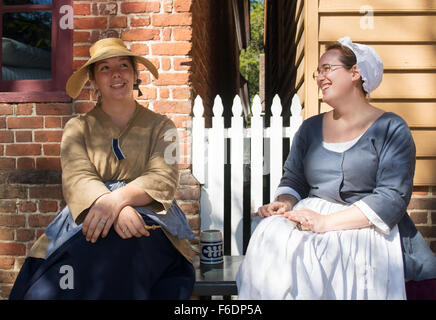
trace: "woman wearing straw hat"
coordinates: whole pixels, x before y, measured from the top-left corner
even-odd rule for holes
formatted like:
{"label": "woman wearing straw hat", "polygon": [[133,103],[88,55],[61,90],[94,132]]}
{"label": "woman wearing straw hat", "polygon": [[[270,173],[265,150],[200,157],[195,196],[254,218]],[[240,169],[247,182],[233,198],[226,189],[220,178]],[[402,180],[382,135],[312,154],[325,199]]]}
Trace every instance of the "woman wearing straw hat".
{"label": "woman wearing straw hat", "polygon": [[394,113],[384,112],[368,103],[366,95],[376,89],[382,80],[383,64],[376,52],[369,46],[352,42],[348,36],[329,47],[319,60],[319,67],[313,76],[322,92],[323,101],[329,104],[334,110],[310,118],[303,122],[294,138],[291,151],[285,164],[285,172],[276,193],[275,202],[261,207],[256,214],[264,218],[253,233],[237,278],[240,299],[406,299],[405,279],[428,282],[428,297],[436,298],[434,282],[436,275],[436,258],[414,225],[406,211],[412,193],[415,164],[415,145],[406,122]]}
{"label": "woman wearing straw hat", "polygon": [[172,121],[141,106],[135,101],[133,89],[138,86],[137,63],[143,64],[157,79],[159,73],[150,61],[129,51],[121,39],[107,38],[96,42],[90,49],[90,59],[68,79],[66,91],[73,99],[78,96],[88,79],[98,93],[98,101],[94,109],[85,115],[71,119],[64,128],[61,146],[62,178],[63,193],[67,206],[56,217],[32,248],[15,283],[9,299],[189,299],[194,281],[194,270],[190,260],[188,240],[194,237],[183,213],[173,199],[178,183],[178,163],[171,157],[173,148],[176,129]]}

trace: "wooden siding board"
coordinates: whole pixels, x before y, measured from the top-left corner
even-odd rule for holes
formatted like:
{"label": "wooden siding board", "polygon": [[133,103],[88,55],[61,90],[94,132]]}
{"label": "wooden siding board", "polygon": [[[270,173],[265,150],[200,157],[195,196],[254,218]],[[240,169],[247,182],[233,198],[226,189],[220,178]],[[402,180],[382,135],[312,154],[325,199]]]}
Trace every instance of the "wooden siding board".
{"label": "wooden siding board", "polygon": [[324,42],[335,41],[341,37],[348,36],[355,42],[372,42],[374,43],[386,41],[393,42],[436,42],[436,24],[434,15],[427,16],[423,15],[405,16],[398,16],[394,15],[388,16],[384,15],[374,16],[374,27],[370,29],[361,29],[361,20],[362,16],[356,16],[320,16],[319,41]]}
{"label": "wooden siding board", "polygon": [[417,159],[414,180],[414,185],[417,186],[432,186],[436,185],[436,159]]}
{"label": "wooden siding board", "polygon": [[322,13],[354,12],[360,12],[361,8],[364,7],[370,6],[374,12],[436,12],[436,1],[432,0],[351,0],[319,0],[319,12]]}
{"label": "wooden siding board", "polygon": [[[407,43],[405,44],[377,44],[371,45],[380,56],[383,62],[385,70],[393,70],[432,71],[436,70],[436,44],[413,44]],[[321,44],[321,55],[325,52],[326,44]]]}

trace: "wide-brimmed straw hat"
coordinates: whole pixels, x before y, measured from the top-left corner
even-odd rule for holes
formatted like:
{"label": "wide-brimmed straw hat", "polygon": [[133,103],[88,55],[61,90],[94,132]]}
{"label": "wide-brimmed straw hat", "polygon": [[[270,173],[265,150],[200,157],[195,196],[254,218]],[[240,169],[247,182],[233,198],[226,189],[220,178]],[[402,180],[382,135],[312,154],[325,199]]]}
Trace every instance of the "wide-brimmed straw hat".
{"label": "wide-brimmed straw hat", "polygon": [[122,40],[118,38],[105,38],[94,43],[90,48],[90,59],[75,72],[71,75],[66,84],[66,90],[69,96],[76,98],[80,93],[83,87],[89,79],[89,67],[94,63],[109,58],[121,56],[131,56],[135,58],[136,62],[142,64],[153,74],[155,78],[158,78],[158,72],[155,66],[147,59],[139,55],[135,54],[128,49],[127,48]]}

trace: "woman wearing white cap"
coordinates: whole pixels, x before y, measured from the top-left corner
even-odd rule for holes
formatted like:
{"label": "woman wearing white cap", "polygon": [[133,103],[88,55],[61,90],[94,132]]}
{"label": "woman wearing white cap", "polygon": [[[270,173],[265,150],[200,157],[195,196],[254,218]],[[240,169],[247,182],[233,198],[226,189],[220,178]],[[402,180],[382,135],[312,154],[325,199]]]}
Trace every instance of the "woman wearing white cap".
{"label": "woman wearing white cap", "polygon": [[370,46],[354,43],[346,36],[328,48],[319,61],[319,66],[313,76],[322,92],[323,100],[334,109],[305,120],[294,137],[291,151],[285,164],[285,171],[275,195],[275,201],[260,208],[256,214],[264,218],[254,232],[250,240],[245,259],[238,272],[237,281],[240,299],[406,299],[405,280],[427,280],[436,278],[436,258],[412,222],[406,211],[412,193],[415,164],[415,146],[406,122],[394,113],[384,112],[369,103],[366,96],[380,85],[384,66],[377,54]]}
{"label": "woman wearing white cap", "polygon": [[63,194],[67,205],[57,216],[31,249],[11,292],[10,299],[188,299],[192,291],[194,276],[187,239],[194,237],[183,213],[175,202],[174,197],[178,182],[178,164],[172,156],[176,128],[169,118],[144,108],[135,101],[133,89],[138,87],[137,63],[141,63],[157,78],[159,73],[150,61],[128,50],[121,39],[107,38],[96,42],[90,49],[90,59],[69,78],[66,88],[72,99],[78,96],[86,82],[90,80],[99,97],[95,108],[85,115],[70,119],[64,130],[61,145],[62,179]]}

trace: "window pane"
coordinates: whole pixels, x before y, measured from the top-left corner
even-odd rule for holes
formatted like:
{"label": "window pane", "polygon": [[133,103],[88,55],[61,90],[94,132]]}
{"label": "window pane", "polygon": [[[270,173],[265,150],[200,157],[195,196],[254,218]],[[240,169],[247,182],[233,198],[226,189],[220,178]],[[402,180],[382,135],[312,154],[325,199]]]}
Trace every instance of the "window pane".
{"label": "window pane", "polygon": [[2,80],[51,79],[51,20],[52,22],[51,12],[42,12],[37,11],[33,12],[3,13],[2,44],[2,59],[1,63],[2,69]]}
{"label": "window pane", "polygon": [[43,5],[52,4],[52,0],[3,0],[3,3],[6,5],[18,5],[35,4],[41,4]]}

